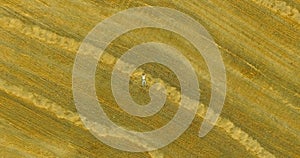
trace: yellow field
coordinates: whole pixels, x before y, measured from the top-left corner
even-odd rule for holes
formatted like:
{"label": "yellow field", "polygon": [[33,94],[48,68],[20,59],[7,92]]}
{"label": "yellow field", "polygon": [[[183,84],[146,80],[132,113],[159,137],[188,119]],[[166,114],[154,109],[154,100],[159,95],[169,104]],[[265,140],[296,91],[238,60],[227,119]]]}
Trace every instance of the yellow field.
{"label": "yellow field", "polygon": [[[0,19],[0,157],[142,157],[166,158],[205,157],[300,157],[300,0],[193,0],[187,1],[171,0],[167,1],[151,0],[147,1],[115,0],[71,0],[67,1],[53,0],[1,0]],[[207,29],[217,44],[222,56],[226,68],[227,82],[226,100],[221,115],[212,131],[203,138],[197,136],[210,100],[211,89],[210,76],[206,64],[193,45],[177,34],[162,29],[146,28],[130,31],[114,40],[105,51],[97,67],[96,82],[97,96],[107,114],[115,123],[128,129],[139,131],[149,131],[163,126],[171,120],[177,110],[180,99],[180,86],[175,74],[165,66],[151,63],[139,67],[131,76],[130,91],[133,99],[140,104],[145,104],[150,101],[148,90],[140,86],[140,74],[147,73],[149,86],[157,82],[164,84],[168,93],[166,104],[157,114],[144,118],[130,116],[117,105],[111,92],[110,77],[115,63],[124,53],[134,46],[146,42],[161,42],[173,46],[186,56],[197,71],[201,93],[199,110],[191,125],[177,140],[165,147],[151,152],[135,153],[121,151],[108,146],[97,139],[83,126],[73,100],[72,87],[72,72],[74,60],[79,46],[87,34],[96,24],[122,10],[140,6],[159,6],[172,8],[187,14],[195,19]],[[129,143],[138,144],[142,142],[128,139]],[[113,140],[123,136],[109,136]]]}

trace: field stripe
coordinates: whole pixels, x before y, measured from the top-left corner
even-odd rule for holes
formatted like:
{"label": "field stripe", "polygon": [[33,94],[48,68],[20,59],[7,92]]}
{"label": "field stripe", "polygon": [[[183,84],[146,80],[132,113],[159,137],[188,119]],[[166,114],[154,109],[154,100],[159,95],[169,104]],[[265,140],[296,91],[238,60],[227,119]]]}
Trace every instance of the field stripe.
{"label": "field stripe", "polygon": [[[235,125],[230,120],[220,117],[219,116],[216,126],[221,128],[232,138],[237,141],[245,147],[247,151],[249,151],[253,154],[261,158],[267,157],[270,158],[274,158],[275,156],[261,146],[259,142],[250,136],[244,131]],[[168,94],[176,94],[174,95],[170,95],[168,96],[170,100],[178,104],[180,102],[178,102],[180,98],[180,94],[176,89],[175,87],[172,87],[167,84],[164,83],[165,86]],[[206,117],[205,116],[205,112],[207,111],[207,107],[205,107],[203,103],[198,106],[198,110],[197,115],[202,118]],[[134,74],[141,74],[144,72],[142,71],[139,72]],[[148,77],[151,78],[151,74],[147,74]],[[194,100],[190,99],[191,103],[192,102],[197,100]],[[154,83],[156,79],[152,79]]]}
{"label": "field stripe", "polygon": [[5,17],[0,17],[0,27],[4,27],[10,29],[15,29],[12,31],[17,31],[32,38],[34,38],[39,39],[39,40],[48,44],[58,45],[64,49],[72,52],[76,52],[80,44],[81,43],[74,40],[74,39],[62,36],[59,35],[50,31],[43,29],[36,25],[32,26],[24,23],[21,20],[3,16]]}
{"label": "field stripe", "polygon": [[[71,38],[65,37],[44,29],[43,29],[36,25],[32,26],[24,23],[21,20],[13,18],[7,17],[0,17],[0,27],[4,27],[8,29],[13,29],[13,31],[19,31],[23,34],[33,38],[38,39],[48,44],[58,45],[64,49],[74,53],[76,53],[81,43]],[[107,56],[106,63],[111,64],[117,61],[113,58],[109,58],[109,56],[113,56],[106,53],[104,56]],[[86,50],[84,51],[85,55],[88,55],[95,54],[90,51],[95,50],[93,45],[88,46],[92,49]],[[257,72],[260,74],[262,74],[255,66],[244,60],[242,61],[252,68]],[[220,49],[224,50],[229,53],[232,54],[229,50],[217,44],[216,44]],[[209,75],[208,77],[206,73],[201,76],[203,77],[208,80],[209,80]],[[94,56],[95,59],[98,59],[98,56]]]}
{"label": "field stripe", "polygon": [[38,138],[30,137],[29,137],[24,133],[17,128],[12,125],[11,123],[4,119],[0,118],[0,136],[1,134],[0,143],[0,155],[4,155],[8,154],[12,156],[13,157],[30,157],[28,158],[35,157],[66,157],[69,155],[73,155],[72,153],[72,149],[66,150],[65,147],[60,146],[60,144],[55,144],[53,143],[40,141]]}
{"label": "field stripe", "polygon": [[[5,80],[0,79],[0,89],[4,90],[5,92],[30,101],[36,106],[40,108],[45,109],[55,114],[59,118],[65,119],[77,125],[82,126],[82,124],[80,120],[79,115],[63,108],[52,101],[40,95],[33,93],[31,93],[19,87],[13,85],[9,85]],[[224,119],[220,117],[216,125],[219,127],[224,129],[232,138],[236,140],[244,146],[249,151],[250,151],[259,157],[275,157],[267,151],[255,140],[246,133],[239,128],[234,125],[230,120]],[[180,96],[179,92],[175,88],[170,86],[165,83],[160,79],[154,79],[149,73],[148,76],[150,80],[148,84],[152,84],[156,82],[159,82],[165,85],[167,92],[175,95],[168,95],[169,99],[174,101],[174,102],[178,103]],[[198,116],[204,118],[205,112],[208,109],[202,104],[200,104],[198,112]],[[143,70],[139,69],[135,77],[139,77],[140,74],[143,73]],[[109,59],[113,59],[113,56],[109,55],[103,59],[105,61]],[[95,129],[99,128],[99,125],[91,123]],[[129,140],[133,140],[132,138],[128,138]],[[137,140],[133,142],[140,142]],[[125,61],[124,64],[128,64]],[[116,135],[115,137],[120,137]],[[93,128],[92,130],[96,131]]]}
{"label": "field stripe", "polygon": [[[274,158],[275,156],[261,146],[259,142],[250,136],[244,131],[235,125],[230,120],[220,117],[219,118],[216,124],[216,126],[217,126],[225,130],[225,131],[229,136],[235,140],[236,140],[246,148],[246,150],[261,158],[267,157],[270,158]],[[149,78],[149,83],[150,85],[158,82],[159,83],[163,84],[166,88],[167,94],[171,94],[173,95],[168,95],[168,99],[177,104],[179,103],[180,99],[180,93],[176,88],[169,85],[159,78],[154,78],[150,75],[152,74],[147,74],[147,78]],[[207,110],[207,109],[203,104],[199,104],[197,115],[203,119]],[[134,76],[131,76],[137,80],[139,79],[142,73],[146,73],[141,69],[137,69],[137,70]],[[119,62],[124,66],[132,66],[128,63],[122,62],[123,61],[117,61]],[[197,102],[196,100],[190,99],[188,100],[192,102]],[[114,57],[110,56],[109,58],[111,59]],[[103,61],[106,61],[105,57],[104,57]],[[189,98],[188,96],[184,96],[184,97]],[[114,61],[116,60],[118,59],[114,59]]]}
{"label": "field stripe", "polygon": [[[20,30],[24,34],[33,38],[36,38],[46,43],[58,45],[67,50],[72,52],[76,52],[80,44],[80,43],[70,38],[64,37],[43,29],[37,26],[31,26],[24,24],[21,20],[6,17],[2,17],[0,20],[1,26],[7,26],[8,28]],[[227,134],[244,146],[250,152],[259,157],[276,157],[267,151],[254,139],[245,132],[240,129],[233,124],[230,120],[226,119],[220,117],[216,125],[217,126],[225,130]],[[7,88],[12,90],[12,92],[8,91],[8,92],[25,99],[30,100],[37,106],[45,109],[56,114],[60,118],[68,120],[78,125],[82,126],[79,116],[71,111],[65,110],[60,106],[44,97],[36,94],[32,94],[25,91],[23,95],[21,94],[15,93],[15,91],[23,92],[21,88],[15,86],[9,87]],[[178,103],[180,99],[180,93],[176,89],[176,87],[172,87],[168,85],[166,87],[167,92],[172,95],[167,96],[176,103]],[[113,56],[109,54],[105,54],[101,59],[105,63],[110,65],[114,63],[117,59]],[[199,105],[198,116],[203,118],[207,108],[202,104]],[[165,84],[163,80],[159,79],[154,79],[149,73],[148,75],[150,80],[153,79],[149,83],[159,82]],[[142,73],[143,73],[143,70],[139,70],[136,77]],[[92,54],[88,51],[89,50],[85,51],[86,55]],[[95,124],[95,129],[99,126]],[[123,62],[123,64],[129,64],[127,63]],[[193,99],[189,101],[194,101]],[[131,140],[133,138],[128,138]],[[97,58],[96,56],[93,58]]]}
{"label": "field stripe", "polygon": [[251,0],[257,4],[261,5],[267,8],[276,13],[278,13],[283,16],[290,19],[299,24],[300,24],[300,14],[298,9],[288,5],[287,4],[285,1],[275,0]]}
{"label": "field stripe", "polygon": [[[68,121],[86,130],[85,126],[83,124],[80,119],[79,115],[76,113],[66,109],[54,102],[48,99],[41,95],[39,95],[35,93],[30,92],[19,86],[14,85],[10,84],[6,81],[0,78],[0,90],[4,91],[6,93],[30,102],[35,106],[42,109],[46,110],[52,113],[57,117]],[[110,129],[104,129],[104,127],[94,122],[87,121],[87,124],[92,128],[88,129],[91,130],[95,132],[100,129],[101,129],[102,133],[96,133],[100,136],[106,136],[110,137],[126,139],[130,142],[142,147],[147,148],[147,147],[146,143],[141,142],[140,138],[134,137],[126,137],[121,133],[116,134],[112,135],[110,132]],[[103,135],[103,131],[107,131],[104,133]]]}
{"label": "field stripe", "polygon": [[8,94],[10,94],[28,101],[32,102],[33,105],[39,108],[44,109],[52,113],[53,113],[59,118],[67,120],[73,123],[78,126],[82,126],[83,125],[81,122],[78,114],[64,108],[52,101],[38,94],[30,92],[21,87],[9,84],[8,82],[0,78],[0,90],[2,90]]}
{"label": "field stripe", "polygon": [[[0,89],[4,91],[9,94],[13,95],[32,102],[34,106],[47,110],[55,114],[59,118],[67,120],[73,123],[78,126],[84,128],[80,120],[79,115],[71,111],[65,109],[54,102],[40,95],[33,93],[27,91],[20,87],[14,85],[10,85],[4,80],[0,79]],[[225,132],[235,140],[242,144],[246,149],[255,155],[259,157],[276,157],[267,151],[254,139],[245,132],[240,129],[233,124],[230,120],[220,117],[215,125],[225,130]],[[174,86],[172,87],[165,83],[160,79],[155,79],[149,74],[147,75],[150,79],[149,85],[158,81],[165,85],[166,85],[166,89],[168,93],[173,94],[178,94],[176,95],[168,95],[169,99],[175,101],[173,102],[178,103],[178,98],[180,98],[179,93]],[[202,104],[200,104],[197,114],[199,117],[204,118],[207,108]],[[101,125],[91,122],[90,121],[91,130],[95,131],[100,128],[101,130]],[[140,140],[133,137],[127,138],[127,139],[136,143],[141,144]],[[109,135],[109,129],[106,129],[108,135],[101,135],[104,136],[111,136],[124,139],[121,134],[119,135]],[[136,77],[140,76],[138,75],[144,72],[140,69],[139,69],[137,73],[135,73]]]}

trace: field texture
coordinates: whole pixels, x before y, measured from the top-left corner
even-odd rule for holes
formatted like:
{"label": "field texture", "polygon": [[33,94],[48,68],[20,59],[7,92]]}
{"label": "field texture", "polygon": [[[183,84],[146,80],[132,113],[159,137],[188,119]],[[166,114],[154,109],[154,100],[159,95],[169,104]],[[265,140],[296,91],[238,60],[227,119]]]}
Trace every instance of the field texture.
{"label": "field texture", "polygon": [[[150,0],[144,1],[120,0],[0,0],[0,157],[112,157],[116,158],[137,157],[169,158],[224,157],[262,157],[295,158],[300,157],[300,0],[191,0],[187,1],[171,0]],[[75,56],[82,41],[96,24],[122,10],[140,6],[161,6],[175,9],[192,17],[206,28],[212,36],[220,50],[226,68],[227,82],[226,100],[221,115],[212,131],[203,138],[198,137],[198,132],[210,100],[211,90],[210,75],[205,62],[191,43],[181,36],[166,30],[154,28],[143,28],[130,31],[114,40],[105,51],[98,64],[96,75],[97,96],[109,118],[117,124],[125,128],[138,131],[150,131],[163,126],[169,122],[177,111],[180,98],[180,86],[175,74],[168,68],[159,64],[149,63],[141,66],[132,74],[129,86],[132,98],[139,104],[145,104],[150,101],[148,86],[158,82],[164,84],[168,94],[165,106],[155,115],[143,118],[131,116],[119,107],[113,97],[110,84],[113,67],[121,56],[132,47],[147,42],[161,42],[175,47],[188,59],[197,72],[201,94],[198,112],[191,125],[177,140],[165,147],[154,151],[141,153],[124,152],[110,147],[96,139],[84,126],[80,119],[73,100],[72,87],[72,72]],[[144,88],[140,87],[140,77],[142,73],[147,74],[148,87]],[[119,135],[111,135],[106,135],[112,139],[127,139]],[[128,139],[128,142],[139,145],[141,141]],[[123,62],[125,67],[131,64]]]}

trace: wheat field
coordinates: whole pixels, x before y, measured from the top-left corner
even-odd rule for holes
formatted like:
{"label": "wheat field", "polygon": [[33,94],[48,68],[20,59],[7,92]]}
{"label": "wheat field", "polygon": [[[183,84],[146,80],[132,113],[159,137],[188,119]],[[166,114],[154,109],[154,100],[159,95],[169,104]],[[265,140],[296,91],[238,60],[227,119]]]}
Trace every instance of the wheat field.
{"label": "wheat field", "polygon": [[[29,1],[15,0],[0,0],[0,8],[0,122],[0,157],[123,157],[179,158],[214,157],[262,157],[295,158],[300,157],[300,0],[192,0],[188,1],[170,0],[136,0],[34,0]],[[158,6],[172,8],[190,16],[206,28],[213,38],[219,48],[226,68],[227,90],[225,103],[221,114],[213,130],[203,138],[198,137],[198,132],[208,107],[211,93],[210,75],[205,62],[192,44],[181,36],[172,32],[155,28],[145,28],[133,30],[120,36],[109,45],[99,61],[95,77],[97,96],[109,118],[119,125],[131,130],[142,131],[150,131],[163,126],[171,120],[178,108],[180,97],[180,86],[175,74],[168,68],[159,64],[151,63],[140,66],[131,76],[129,88],[133,100],[140,104],[150,102],[149,89],[140,87],[140,77],[142,73],[147,74],[148,85],[152,85],[158,82],[165,86],[168,96],[164,107],[155,115],[143,118],[132,116],[125,112],[117,105],[111,92],[110,78],[114,65],[125,52],[136,45],[147,42],[161,42],[172,46],[180,51],[190,62],[196,71],[201,92],[199,108],[197,114],[189,128],[174,142],[158,150],[140,153],[121,151],[108,146],[95,138],[83,124],[76,109],[72,92],[72,70],[77,51],[84,38],[96,24],[120,11],[139,6]],[[106,134],[113,139],[122,138],[133,144],[141,144],[140,140],[131,140],[121,135],[112,135]],[[123,62],[124,65],[131,64]]]}

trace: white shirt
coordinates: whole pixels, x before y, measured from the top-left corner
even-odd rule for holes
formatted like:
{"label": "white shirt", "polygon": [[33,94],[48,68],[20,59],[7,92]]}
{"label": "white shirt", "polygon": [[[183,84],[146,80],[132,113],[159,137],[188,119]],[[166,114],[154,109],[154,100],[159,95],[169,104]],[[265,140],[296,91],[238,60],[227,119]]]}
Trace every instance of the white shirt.
{"label": "white shirt", "polygon": [[142,80],[146,80],[146,75],[142,75]]}

